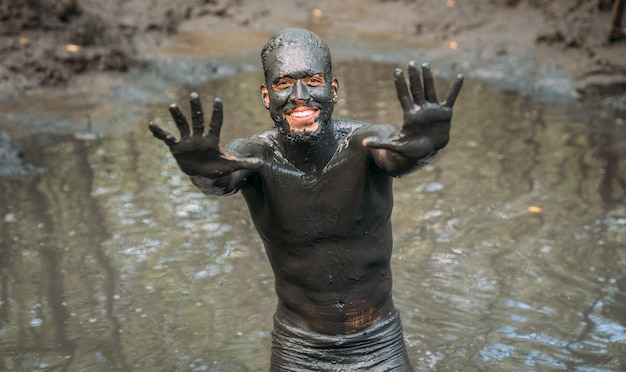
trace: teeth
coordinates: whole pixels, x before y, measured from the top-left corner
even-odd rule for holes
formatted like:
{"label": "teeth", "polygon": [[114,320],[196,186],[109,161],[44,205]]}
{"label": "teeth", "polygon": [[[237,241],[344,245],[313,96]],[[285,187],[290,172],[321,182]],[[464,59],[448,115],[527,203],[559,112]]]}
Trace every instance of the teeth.
{"label": "teeth", "polygon": [[314,112],[314,110],[305,110],[307,111],[302,111],[292,112],[290,115],[297,118],[301,118],[309,116],[313,114]]}

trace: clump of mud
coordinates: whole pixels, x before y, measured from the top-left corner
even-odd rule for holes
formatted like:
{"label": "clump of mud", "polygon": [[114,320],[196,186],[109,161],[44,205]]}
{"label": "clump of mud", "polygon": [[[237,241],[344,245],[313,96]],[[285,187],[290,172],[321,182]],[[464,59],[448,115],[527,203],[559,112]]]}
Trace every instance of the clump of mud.
{"label": "clump of mud", "polygon": [[8,0],[0,0],[0,23],[4,24],[0,31],[0,55],[4,56],[4,61],[0,69],[0,87],[6,92],[25,90],[38,86],[52,86],[69,81],[72,75],[91,70],[107,70],[124,71],[137,63],[130,40],[119,27],[114,27],[99,15],[83,11],[73,1],[41,0],[37,1],[31,0],[18,1]]}
{"label": "clump of mud", "polygon": [[7,94],[21,93],[36,87],[61,85],[70,81],[74,75],[86,72],[103,71],[126,71],[131,68],[142,65],[141,48],[147,44],[158,44],[175,33],[180,22],[191,17],[207,14],[225,14],[235,0],[194,0],[186,2],[129,0],[0,0],[0,56],[3,61],[0,67],[0,92]]}

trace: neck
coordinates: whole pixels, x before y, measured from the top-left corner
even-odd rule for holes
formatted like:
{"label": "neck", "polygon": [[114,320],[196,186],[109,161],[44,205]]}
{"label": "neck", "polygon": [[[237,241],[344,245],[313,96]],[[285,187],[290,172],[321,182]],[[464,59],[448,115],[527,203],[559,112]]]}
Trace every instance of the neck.
{"label": "neck", "polygon": [[318,133],[296,132],[283,133],[280,141],[286,158],[290,160],[297,168],[306,173],[319,173],[328,163],[336,151],[338,144],[332,120],[321,128]]}

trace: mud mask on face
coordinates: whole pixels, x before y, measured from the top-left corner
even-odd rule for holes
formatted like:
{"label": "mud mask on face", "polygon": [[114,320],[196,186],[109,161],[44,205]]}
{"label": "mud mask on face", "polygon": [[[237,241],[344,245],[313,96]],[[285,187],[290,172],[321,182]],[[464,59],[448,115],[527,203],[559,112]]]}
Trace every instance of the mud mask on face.
{"label": "mud mask on face", "polygon": [[[266,105],[275,124],[283,133],[291,133],[290,137],[303,139],[308,138],[315,138],[315,133],[323,131],[327,126],[332,113],[336,94],[336,87],[331,75],[329,56],[314,44],[309,43],[285,45],[269,55],[267,61],[269,67],[266,79],[267,98]],[[300,106],[302,116],[306,114],[303,106],[309,107],[314,111],[316,124],[314,133],[306,133],[294,134],[285,115]],[[288,89],[276,89],[271,85],[283,78],[290,78],[293,83]],[[318,74],[324,79],[324,83],[318,86],[308,83],[307,79]]]}

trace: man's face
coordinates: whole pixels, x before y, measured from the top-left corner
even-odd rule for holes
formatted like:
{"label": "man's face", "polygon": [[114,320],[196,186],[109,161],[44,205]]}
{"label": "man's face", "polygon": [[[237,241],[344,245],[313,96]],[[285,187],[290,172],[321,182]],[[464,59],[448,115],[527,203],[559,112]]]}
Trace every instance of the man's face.
{"label": "man's face", "polygon": [[261,87],[262,98],[264,106],[268,109],[272,118],[279,127],[290,131],[307,132],[316,132],[329,121],[337,95],[338,82],[332,78],[329,66],[328,55],[314,45],[287,45],[268,55],[267,63],[269,67],[265,85]]}

